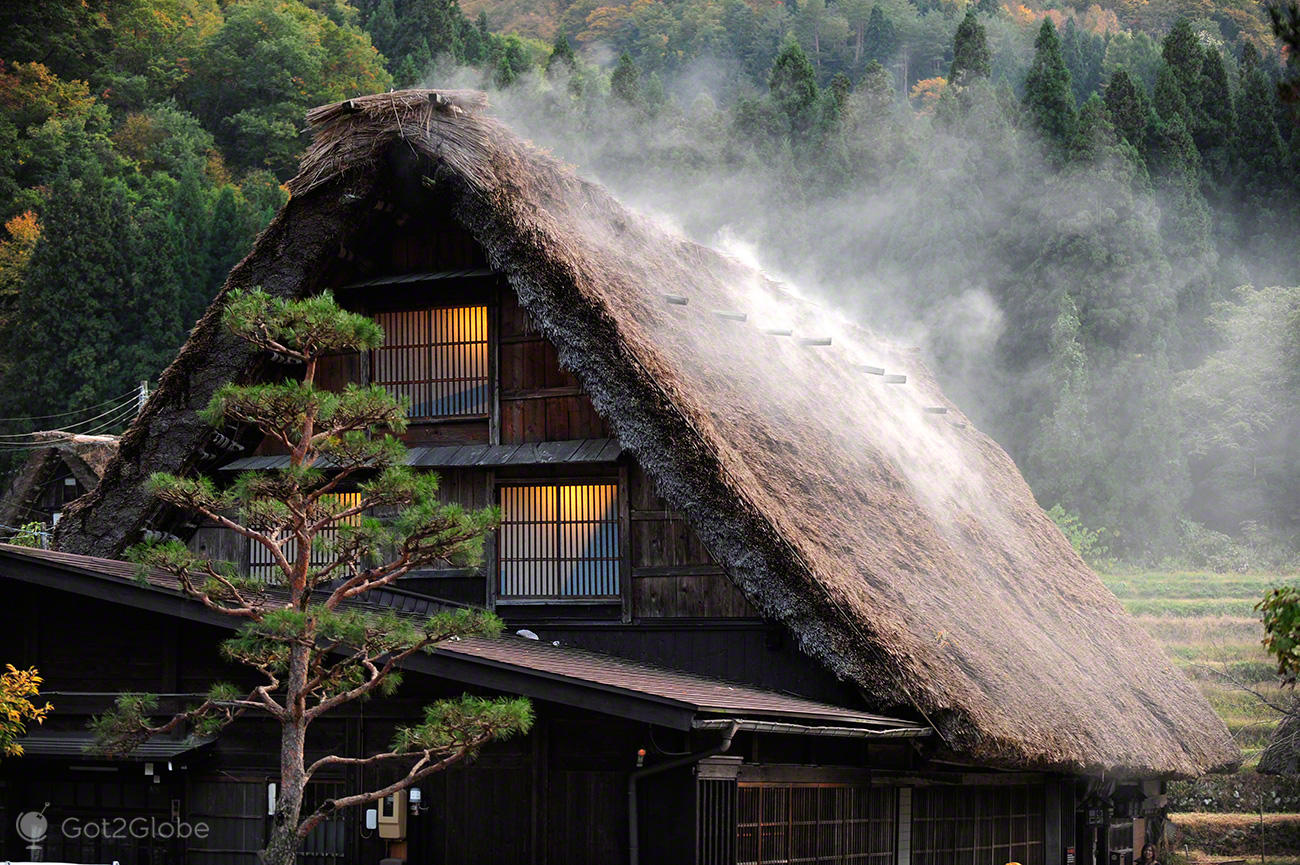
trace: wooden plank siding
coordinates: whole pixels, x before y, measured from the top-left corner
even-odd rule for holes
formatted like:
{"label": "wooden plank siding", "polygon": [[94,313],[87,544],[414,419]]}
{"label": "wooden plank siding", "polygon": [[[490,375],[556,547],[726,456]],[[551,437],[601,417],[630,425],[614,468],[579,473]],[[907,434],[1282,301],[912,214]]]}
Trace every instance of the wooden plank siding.
{"label": "wooden plank siding", "polygon": [[526,314],[520,309],[513,292],[504,291],[501,302],[499,342],[500,434],[502,443],[517,443],[610,437],[609,427],[597,413],[575,378],[560,366],[554,347],[534,329]]}
{"label": "wooden plank siding", "polygon": [[633,465],[628,470],[629,526],[633,616],[640,618],[698,617],[703,618],[759,618],[758,614],[713,558],[683,514],[669,509],[655,491],[652,483],[639,466]]}

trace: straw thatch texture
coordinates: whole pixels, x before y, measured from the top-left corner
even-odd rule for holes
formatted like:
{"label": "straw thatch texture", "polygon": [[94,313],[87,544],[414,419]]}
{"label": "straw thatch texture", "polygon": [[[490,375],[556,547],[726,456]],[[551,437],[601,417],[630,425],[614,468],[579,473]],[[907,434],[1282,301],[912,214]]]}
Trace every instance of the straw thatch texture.
{"label": "straw thatch texture", "polygon": [[[291,188],[295,197],[279,221],[284,232],[295,208],[337,208],[338,192],[389,182],[433,186],[509,280],[525,308],[672,506],[683,510],[727,571],[763,614],[787,624],[806,652],[861,689],[879,709],[912,711],[936,725],[952,754],[987,764],[1146,775],[1193,775],[1236,763],[1239,754],[1206,701],[1129,618],[1041,510],[1009,457],[947,403],[913,353],[879,340],[735,261],[664,230],[513,136],[466,95],[410,91],[348,101],[312,111],[316,140]],[[264,239],[240,268],[261,267],[311,290],[292,261]],[[906,384],[892,385],[857,368],[864,363],[909,376]],[[396,154],[417,173],[393,179]],[[768,335],[764,323],[792,328],[794,336]],[[746,312],[744,323],[715,315],[715,311]],[[827,337],[831,346],[801,344],[800,337]],[[665,293],[685,297],[686,305],[666,303]]]}
{"label": "straw thatch texture", "polygon": [[44,445],[35,448],[15,474],[9,488],[0,500],[0,525],[17,526],[30,518],[45,484],[54,476],[60,462],[66,466],[84,490],[92,490],[97,486],[118,447],[118,437],[111,435],[84,435],[57,430],[32,432],[32,437]]}
{"label": "straw thatch texture", "polygon": [[1276,727],[1265,750],[1261,754],[1256,770],[1261,774],[1293,776],[1300,775],[1300,704],[1283,717]]}

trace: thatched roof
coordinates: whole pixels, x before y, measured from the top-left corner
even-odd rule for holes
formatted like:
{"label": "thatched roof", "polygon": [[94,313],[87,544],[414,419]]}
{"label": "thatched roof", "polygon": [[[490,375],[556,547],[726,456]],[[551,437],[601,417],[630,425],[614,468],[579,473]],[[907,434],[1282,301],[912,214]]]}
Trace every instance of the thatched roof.
{"label": "thatched roof", "polygon": [[[683,509],[720,563],[760,611],[788,626],[805,652],[861,689],[879,710],[908,711],[933,723],[953,754],[986,764],[1142,775],[1194,775],[1235,764],[1239,752],[1203,697],[1126,614],[1035,502],[1010,457],[947,402],[914,353],[883,341],[806,301],[737,261],[687,240],[620,205],[610,194],[512,135],[471,94],[410,91],[352,100],[311,111],[316,140],[291,186],[293,198],[226,283],[288,294],[309,291],[377,185],[397,183],[444,197],[454,216],[484,246],[491,266],[505,274],[529,314],[673,508]],[[216,327],[218,297],[123,444],[123,454],[100,489],[60,525],[60,548],[111,556],[146,516],[137,487],[145,469],[186,467],[206,435],[190,414],[220,381],[248,368],[249,358]],[[907,384],[888,384],[862,364],[907,376]],[[793,337],[767,334],[768,323],[793,329]],[[746,312],[745,322],[715,314]]]}
{"label": "thatched roof", "polygon": [[1295,705],[1278,723],[1265,750],[1261,753],[1256,770],[1261,774],[1293,776],[1300,775],[1300,705]]}
{"label": "thatched roof", "polygon": [[8,489],[0,500],[0,525],[16,526],[28,521],[44,486],[54,476],[60,462],[65,465],[84,490],[92,490],[97,486],[108,464],[117,451],[118,437],[111,435],[84,435],[57,430],[32,432],[32,438],[42,443],[33,449],[24,463],[15,473]]}

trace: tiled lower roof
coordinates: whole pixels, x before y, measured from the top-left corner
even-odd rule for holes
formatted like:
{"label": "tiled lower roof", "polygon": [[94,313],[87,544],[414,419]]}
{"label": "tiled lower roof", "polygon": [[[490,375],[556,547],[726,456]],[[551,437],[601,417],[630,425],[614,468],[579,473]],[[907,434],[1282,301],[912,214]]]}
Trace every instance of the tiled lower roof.
{"label": "tiled lower roof", "polygon": [[[412,466],[445,468],[460,467],[494,467],[589,463],[612,463],[620,457],[623,449],[615,439],[579,439],[575,440],[499,445],[452,445],[409,448],[407,455],[407,464]],[[239,458],[222,466],[222,471],[262,470],[282,468],[289,465],[288,455],[260,455]]]}
{"label": "tiled lower roof", "polygon": [[[877,730],[927,732],[922,725],[778,692],[601,653],[515,635],[506,635],[495,639],[477,638],[448,641],[427,659],[413,659],[413,669],[437,675],[435,662],[440,655],[486,668],[539,678],[550,682],[595,689],[603,693],[646,700],[675,709],[711,716],[776,719],[780,718]],[[148,588],[136,582],[137,565],[116,560],[0,544],[0,577],[4,576],[6,561],[31,560],[120,585],[124,581],[143,592],[160,590],[175,595],[182,594],[176,579],[161,572],[150,573]],[[374,593],[374,603],[357,604],[376,609],[389,608],[414,617],[428,616],[445,606],[431,599],[387,587]],[[221,616],[231,628],[239,621]],[[431,661],[431,669],[423,670],[423,660]]]}

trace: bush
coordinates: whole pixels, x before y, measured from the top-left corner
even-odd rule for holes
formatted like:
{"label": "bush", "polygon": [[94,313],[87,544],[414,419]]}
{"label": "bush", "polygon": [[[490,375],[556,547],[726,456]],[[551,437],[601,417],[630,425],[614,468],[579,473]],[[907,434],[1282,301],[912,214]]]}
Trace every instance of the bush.
{"label": "bush", "polygon": [[1093,530],[1083,524],[1077,514],[1067,511],[1058,503],[1046,512],[1060,529],[1077,553],[1092,567],[1103,570],[1114,566],[1116,560],[1111,555],[1109,546],[1104,541],[1106,529]]}

